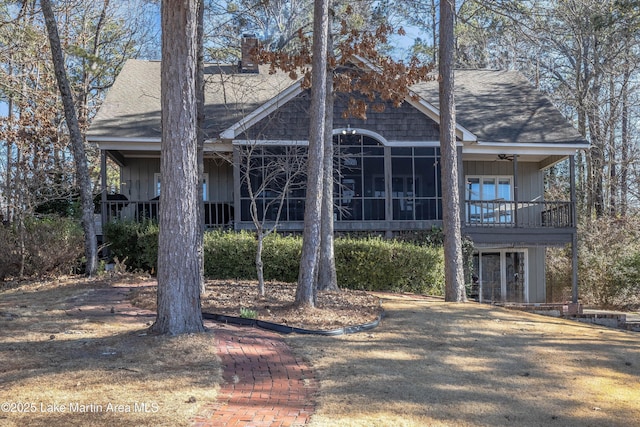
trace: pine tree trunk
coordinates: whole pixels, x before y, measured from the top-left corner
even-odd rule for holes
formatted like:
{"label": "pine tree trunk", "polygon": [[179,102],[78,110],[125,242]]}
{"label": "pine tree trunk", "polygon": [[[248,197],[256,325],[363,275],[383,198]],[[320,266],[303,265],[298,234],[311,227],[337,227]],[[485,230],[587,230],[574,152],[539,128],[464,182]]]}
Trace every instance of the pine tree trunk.
{"label": "pine tree trunk", "polygon": [[[329,70],[327,73],[326,86],[327,90],[326,97],[326,105],[325,109],[326,113],[325,124],[323,172],[323,193],[321,217],[321,242],[317,290],[339,291],[335,262],[334,249],[334,197],[333,193],[334,185],[334,158],[333,135],[333,116],[334,104],[333,81],[333,73]],[[331,30],[329,27],[328,36],[328,55],[330,55],[332,47]]]}
{"label": "pine tree trunk", "polygon": [[205,221],[204,202],[205,198],[203,181],[204,177],[204,143],[205,137],[204,132],[205,110],[204,112],[205,103],[204,92],[205,88],[204,71],[204,0],[198,0],[197,31],[197,76],[196,80],[197,96],[197,143],[198,177],[199,181],[198,190],[198,219],[200,224],[197,245],[200,267],[200,294],[205,293],[204,270],[204,239]]}
{"label": "pine tree trunk", "polygon": [[327,58],[328,0],[314,0],[314,26],[310,126],[307,174],[307,188],[305,204],[303,242],[298,283],[296,292],[295,305],[300,307],[314,308],[316,303],[316,285],[319,261],[322,195],[323,171],[323,145],[325,121]]}
{"label": "pine tree trunk", "polygon": [[160,197],[159,223],[157,318],[152,328],[153,332],[170,335],[203,331],[200,296],[201,282],[201,252],[198,247],[201,242],[200,199],[201,193],[199,176],[197,115],[198,111],[198,42],[198,0],[164,0],[161,7],[162,21],[161,107],[162,124],[161,167],[162,185]]}
{"label": "pine tree trunk", "polygon": [[90,276],[96,272],[97,266],[97,244],[94,217],[94,207],[92,191],[92,185],[89,173],[87,157],[84,144],[84,138],[81,132],[72,91],[66,74],[64,57],[61,46],[54,14],[50,0],[42,0],[41,5],[46,24],[50,45],[57,83],[63,103],[65,118],[69,132],[76,172],[76,178],[80,194],[82,218],[82,226],[84,233],[84,242],[86,262],[85,273]]}
{"label": "pine tree trunk", "polygon": [[466,301],[463,266],[461,231],[460,206],[456,133],[456,119],[455,115],[453,55],[455,0],[441,0],[440,7],[440,34],[439,65],[440,125],[441,169],[442,183],[445,279],[445,300],[459,302]]}

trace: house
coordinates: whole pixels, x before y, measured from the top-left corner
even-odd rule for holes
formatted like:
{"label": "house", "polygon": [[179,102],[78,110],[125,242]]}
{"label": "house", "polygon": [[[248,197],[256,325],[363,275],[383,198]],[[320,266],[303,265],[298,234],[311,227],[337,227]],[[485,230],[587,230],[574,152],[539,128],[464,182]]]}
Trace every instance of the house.
{"label": "house", "polygon": [[[545,303],[545,247],[572,244],[575,264],[576,224],[574,177],[566,200],[549,200],[545,197],[544,170],[566,160],[573,166],[575,151],[589,147],[586,141],[549,101],[520,74],[512,71],[458,70],[456,76],[457,129],[463,235],[469,236],[475,244],[474,271],[480,302]],[[440,226],[442,218],[440,175],[438,84],[434,80],[413,86],[416,97],[409,98],[399,107],[367,112],[367,120],[342,118],[346,100],[338,97],[334,112],[334,140],[339,156],[339,180],[335,194],[335,230],[342,232],[367,231],[391,234]],[[204,175],[205,223],[209,227],[253,228],[248,211],[250,199],[238,166],[245,146],[257,147],[254,161],[263,163],[285,152],[286,147],[303,147],[307,143],[309,91],[283,73],[269,74],[268,68],[251,64],[246,58],[238,65],[206,65]],[[161,188],[160,163],[160,62],[129,60],[110,90],[88,133],[88,140],[100,148],[104,183],[107,158],[120,168],[120,200],[114,200],[103,190],[101,219],[155,217]],[[284,230],[302,230],[305,188],[288,191],[278,227]],[[266,218],[271,218],[268,203],[275,197],[265,190],[259,196],[259,209],[267,209]],[[574,300],[577,295],[574,276]]]}

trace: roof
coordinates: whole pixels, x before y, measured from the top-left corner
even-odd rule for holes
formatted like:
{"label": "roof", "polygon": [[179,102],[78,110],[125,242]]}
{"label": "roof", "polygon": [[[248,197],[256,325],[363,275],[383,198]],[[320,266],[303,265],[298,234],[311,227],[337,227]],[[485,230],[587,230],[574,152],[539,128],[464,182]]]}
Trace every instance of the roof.
{"label": "roof", "polygon": [[[122,139],[161,139],[161,110],[160,62],[136,60],[127,61],[92,122],[88,135],[90,140],[107,138]],[[294,83],[288,75],[281,73],[270,75],[267,66],[260,66],[260,73],[236,73],[237,66],[206,65],[205,70],[205,138],[217,138],[220,133],[247,115]]]}
{"label": "roof", "polygon": [[[531,144],[539,143],[552,144],[586,144],[585,140],[543,93],[535,88],[520,72],[495,70],[455,70],[455,88],[456,120],[477,137],[478,141]],[[428,102],[438,107],[438,82],[432,81],[415,85],[412,89]]]}
{"label": "roof", "polygon": [[[521,73],[512,71],[469,70],[458,70],[455,74],[457,122],[476,136],[478,142],[520,144],[587,144],[584,139],[541,92],[535,89]],[[128,60],[93,121],[88,134],[89,140],[159,140],[161,135],[160,122],[160,62],[154,61]],[[263,105],[274,100],[287,88],[296,83],[285,73],[269,74],[268,66],[261,66],[258,74],[238,74],[236,66],[206,65],[205,70],[205,135],[207,139],[218,139],[220,134]],[[423,99],[438,109],[438,85],[436,81],[417,84],[412,89]]]}

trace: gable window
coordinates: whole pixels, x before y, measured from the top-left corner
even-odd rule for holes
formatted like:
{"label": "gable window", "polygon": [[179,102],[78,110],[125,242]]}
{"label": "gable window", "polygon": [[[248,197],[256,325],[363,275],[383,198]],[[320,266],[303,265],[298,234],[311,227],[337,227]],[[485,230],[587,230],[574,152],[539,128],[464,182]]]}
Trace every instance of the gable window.
{"label": "gable window", "polygon": [[510,224],[513,220],[513,180],[511,176],[468,176],[466,179],[466,195],[467,205],[466,214],[468,223],[483,223]]}
{"label": "gable window", "polygon": [[[208,202],[209,198],[208,194],[209,190],[209,178],[207,173],[204,173],[202,182],[203,188],[203,200]],[[161,173],[154,173],[154,196],[159,198],[161,187]]]}

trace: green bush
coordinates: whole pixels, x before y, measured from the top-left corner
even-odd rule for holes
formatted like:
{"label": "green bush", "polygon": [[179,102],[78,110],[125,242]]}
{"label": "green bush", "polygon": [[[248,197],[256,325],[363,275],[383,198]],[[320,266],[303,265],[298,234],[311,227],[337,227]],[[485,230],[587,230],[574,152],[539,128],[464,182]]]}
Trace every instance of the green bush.
{"label": "green bush", "polygon": [[204,242],[204,271],[206,277],[218,279],[256,279],[255,259],[255,255],[257,247],[255,237],[252,233],[246,232],[212,231],[205,233]]}
{"label": "green bush", "polygon": [[299,271],[299,265],[302,248],[302,240],[298,237],[287,237],[277,234],[272,234],[264,242],[263,256],[264,274],[266,280],[275,280],[292,283],[298,281]]}
{"label": "green bush", "polygon": [[103,231],[105,239],[109,246],[108,247],[111,258],[118,258],[119,261],[124,262],[127,267],[134,270],[153,271],[157,271],[158,229],[157,223],[150,221],[138,222],[127,220],[116,220],[103,225]]}
{"label": "green bush", "polygon": [[345,288],[375,291],[402,291],[442,295],[444,290],[443,252],[440,247],[420,246],[409,243],[378,238],[361,239],[347,238],[341,238],[335,240],[335,248],[336,266],[339,285]]}
{"label": "green bush", "polygon": [[36,276],[55,273],[69,274],[78,268],[84,254],[83,232],[77,220],[50,215],[52,216],[34,217],[24,219],[24,233],[21,233],[17,224],[7,227],[0,227],[0,281],[9,276],[19,276],[21,266],[24,260],[24,266],[23,275],[28,276]]}
{"label": "green bush", "polygon": [[[408,242],[378,238],[360,238],[342,237],[335,240],[336,266],[339,286],[344,288],[383,291],[404,291],[442,295],[444,287],[443,255],[441,247],[416,245]],[[204,272],[206,277],[213,279],[226,279],[253,280],[257,278],[255,263],[257,241],[254,233],[246,231],[207,231],[204,237]],[[105,229],[105,234],[110,242],[112,254],[122,260],[126,257],[128,267],[156,270],[158,228],[156,224],[136,224],[127,222],[109,223]],[[298,278],[302,241],[300,237],[273,234],[264,239],[263,258],[265,280],[296,282]]]}

